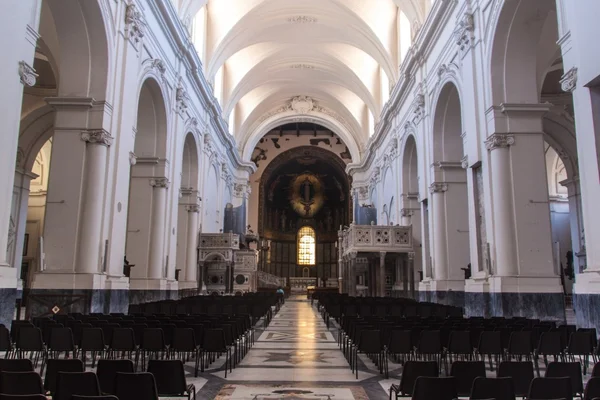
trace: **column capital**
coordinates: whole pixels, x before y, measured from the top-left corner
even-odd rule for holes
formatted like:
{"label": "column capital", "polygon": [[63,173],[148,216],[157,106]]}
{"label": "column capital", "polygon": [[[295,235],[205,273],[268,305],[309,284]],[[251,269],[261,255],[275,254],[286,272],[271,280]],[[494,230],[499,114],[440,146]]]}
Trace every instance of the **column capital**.
{"label": "column capital", "polygon": [[407,255],[408,255],[408,259],[412,261],[413,259],[414,261],[415,256],[415,252],[408,252]]}
{"label": "column capital", "polygon": [[191,213],[196,213],[200,212],[200,206],[198,205],[188,205],[186,206],[185,207],[186,211],[190,212]]}
{"label": "column capital", "polygon": [[18,71],[21,83],[26,86],[34,86],[36,82],[36,78],[39,76],[36,72],[34,68],[30,66],[27,62],[23,61],[19,61],[19,66]]}
{"label": "column capital", "polygon": [[430,185],[429,189],[431,194],[438,193],[442,193],[447,191],[448,189],[448,184],[444,182],[434,182]]}
{"label": "column capital", "polygon": [[81,139],[85,142],[92,144],[96,144],[103,145],[108,147],[112,144],[113,138],[106,130],[102,129],[90,129],[81,131]]}
{"label": "column capital", "polygon": [[495,133],[488,137],[485,142],[487,151],[489,151],[500,148],[507,148],[515,144],[515,139],[514,135],[510,134],[503,134]]}
{"label": "column capital", "polygon": [[577,82],[577,74],[578,70],[577,67],[572,67],[561,77],[560,81],[562,90],[566,92],[572,92],[575,90]]}
{"label": "column capital", "polygon": [[149,181],[150,185],[154,187],[161,188],[168,188],[170,183],[168,179],[164,177],[158,177],[154,178],[151,178]]}
{"label": "column capital", "polygon": [[412,217],[414,214],[414,210],[410,208],[402,208],[401,211],[401,217]]}

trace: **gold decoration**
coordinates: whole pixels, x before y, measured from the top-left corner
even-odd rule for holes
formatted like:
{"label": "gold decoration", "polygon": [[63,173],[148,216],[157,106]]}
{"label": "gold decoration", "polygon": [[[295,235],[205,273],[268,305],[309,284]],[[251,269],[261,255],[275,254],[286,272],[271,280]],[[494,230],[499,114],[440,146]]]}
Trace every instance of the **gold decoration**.
{"label": "gold decoration", "polygon": [[312,174],[307,173],[303,173],[294,178],[290,186],[291,191],[290,195],[290,199],[292,207],[299,215],[309,218],[313,217],[323,206],[325,199],[322,188],[322,184],[318,177]]}

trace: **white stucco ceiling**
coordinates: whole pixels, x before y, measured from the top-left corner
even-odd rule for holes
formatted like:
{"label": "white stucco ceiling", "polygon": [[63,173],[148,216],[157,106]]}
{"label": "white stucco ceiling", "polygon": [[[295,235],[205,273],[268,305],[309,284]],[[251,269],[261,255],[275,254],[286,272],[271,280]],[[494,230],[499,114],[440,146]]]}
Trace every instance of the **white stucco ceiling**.
{"label": "white stucco ceiling", "polygon": [[[391,89],[396,82],[400,60],[400,43],[410,39],[399,35],[399,9],[406,16],[405,20],[413,30],[422,24],[433,0],[172,0],[180,15],[191,31],[202,60],[207,78],[214,85],[216,97],[220,100],[225,119],[230,122],[230,129],[241,148],[256,135],[265,134],[256,130],[267,115],[270,119],[296,96],[309,96],[326,113],[320,117],[337,119],[348,131],[346,136],[355,141],[355,146],[360,149],[366,144]],[[320,112],[314,109],[305,114],[309,115]]]}

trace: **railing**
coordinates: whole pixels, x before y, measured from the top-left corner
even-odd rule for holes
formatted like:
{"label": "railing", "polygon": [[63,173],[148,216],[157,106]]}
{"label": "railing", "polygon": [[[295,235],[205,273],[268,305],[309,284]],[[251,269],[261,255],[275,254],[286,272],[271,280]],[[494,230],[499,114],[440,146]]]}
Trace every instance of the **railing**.
{"label": "railing", "polygon": [[389,226],[367,225],[352,225],[348,228],[338,233],[341,240],[342,253],[347,254],[350,252],[375,252],[379,251],[394,252],[405,252],[413,250],[412,235],[412,226]]}
{"label": "railing", "polygon": [[277,276],[267,273],[263,271],[258,271],[258,288],[281,287],[286,287],[286,278]]}

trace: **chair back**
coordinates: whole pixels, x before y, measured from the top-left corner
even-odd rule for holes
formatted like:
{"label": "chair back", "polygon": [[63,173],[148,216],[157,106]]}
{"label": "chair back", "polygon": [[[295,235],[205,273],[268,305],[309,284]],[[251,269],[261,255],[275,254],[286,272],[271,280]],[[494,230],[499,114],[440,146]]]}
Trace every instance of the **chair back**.
{"label": "chair back", "polygon": [[0,372],[21,372],[34,371],[33,365],[30,359],[0,359]]}
{"label": "chair back", "polygon": [[458,398],[456,387],[456,379],[453,377],[426,377],[422,376],[417,378],[413,391],[412,400],[453,400]]}
{"label": "chair back", "polygon": [[95,373],[91,372],[59,372],[57,379],[56,388],[52,398],[54,400],[71,400],[73,395],[96,396],[101,395],[99,384]]}
{"label": "chair back", "polygon": [[420,377],[438,377],[438,363],[434,361],[407,361],[404,365],[400,383],[400,390],[403,395],[412,395],[416,380]]}
{"label": "chair back", "polygon": [[583,400],[592,400],[596,398],[600,398],[600,377],[591,377],[588,381],[586,385],[583,397]]}
{"label": "chair back", "polygon": [[117,372],[115,380],[115,394],[119,400],[158,400],[158,394],[154,377],[151,373],[146,372],[138,373],[129,373]]}
{"label": "chair back", "polygon": [[497,377],[510,377],[513,379],[515,392],[516,396],[522,397],[527,396],[531,382],[534,378],[534,370],[533,363],[528,361],[505,361],[500,363],[497,373]]}
{"label": "chair back", "polygon": [[120,372],[130,373],[134,373],[134,364],[132,360],[124,359],[109,360],[105,359],[98,360],[97,372],[96,372],[100,387],[102,393],[111,394],[115,394],[115,382],[116,374]]}
{"label": "chair back", "polygon": [[14,395],[44,394],[41,377],[37,372],[31,371],[25,372],[0,372],[0,393]]}
{"label": "chair back", "polygon": [[86,351],[100,351],[104,350],[105,346],[104,334],[101,328],[84,328],[81,333],[81,350]]}
{"label": "chair back", "polygon": [[483,400],[487,399],[504,400],[516,400],[513,379],[509,377],[497,378],[477,377],[473,382],[471,393],[470,400]]}
{"label": "chair back", "polygon": [[225,334],[223,329],[204,329],[204,336],[203,347],[206,352],[222,352],[226,351],[226,347]]}
{"label": "chair back", "polygon": [[20,395],[16,395],[4,394],[0,393],[0,400],[47,400],[46,396],[42,394]]}
{"label": "chair back", "polygon": [[133,329],[129,328],[114,328],[112,332],[112,336],[111,349],[115,350],[126,351],[134,351],[136,347],[135,337]]}
{"label": "chair back", "polygon": [[579,395],[583,393],[584,389],[583,385],[582,372],[582,368],[580,362],[550,362],[547,368],[544,376],[549,378],[556,377],[570,377],[571,381],[571,387],[573,391],[573,395]]}
{"label": "chair back", "polygon": [[570,377],[545,378],[534,378],[530,386],[529,393],[527,397],[528,400],[535,400],[558,399],[573,400],[571,381]]}
{"label": "chair back", "polygon": [[44,345],[42,337],[42,331],[38,328],[30,326],[23,326],[18,329],[17,348],[27,351],[44,351]]}
{"label": "chair back", "polygon": [[153,374],[159,396],[176,396],[184,394],[187,386],[186,382],[185,373],[182,361],[178,360],[150,360],[148,366],[148,372]]}
{"label": "chair back", "polygon": [[450,375],[455,378],[456,388],[459,396],[464,397],[470,396],[474,380],[479,377],[486,377],[485,365],[484,361],[455,361],[452,365]]}
{"label": "chair back", "polygon": [[47,367],[44,382],[44,389],[54,395],[56,388],[58,373],[61,372],[84,372],[84,366],[82,361],[78,359],[49,359],[47,362]]}

